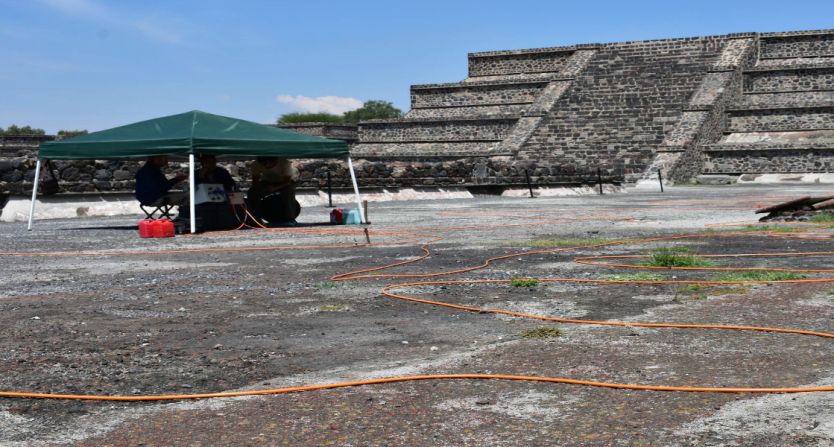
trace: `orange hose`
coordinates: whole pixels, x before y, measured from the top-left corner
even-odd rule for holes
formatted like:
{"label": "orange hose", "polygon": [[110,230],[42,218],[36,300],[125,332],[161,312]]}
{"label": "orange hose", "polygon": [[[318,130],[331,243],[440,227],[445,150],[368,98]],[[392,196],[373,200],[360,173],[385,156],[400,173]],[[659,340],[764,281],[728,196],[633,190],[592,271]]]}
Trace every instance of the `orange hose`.
{"label": "orange hose", "polygon": [[[149,401],[195,399],[275,394],[422,380],[476,380],[483,379],[529,381],[569,384],[619,389],[662,391],[729,393],[777,393],[834,392],[834,386],[810,387],[741,388],[735,387],[688,387],[629,384],[571,379],[567,378],[490,374],[439,374],[433,375],[405,376],[294,387],[232,392],[131,396],[109,396],[16,392],[0,392],[0,397],[116,401]],[[472,312],[501,314],[524,318],[563,323],[634,327],[755,331],[833,338],[834,334],[825,332],[769,327],[705,324],[674,324],[584,320],[542,316],[498,309],[485,309],[418,298],[390,292],[398,288],[424,286],[487,283],[508,283],[512,280],[448,280],[415,282],[387,285],[381,291],[383,295],[396,299]],[[493,262],[527,255],[555,253],[608,246],[677,240],[698,237],[724,237],[742,235],[768,234],[765,232],[754,232],[711,234],[694,234],[619,241],[543,250],[527,251],[489,258],[479,265],[440,272],[416,274],[368,274],[417,262],[430,256],[429,243],[443,239],[435,233],[443,229],[436,229],[432,235],[411,231],[392,231],[375,234],[408,235],[415,240],[428,237],[432,241],[421,245],[422,255],[405,261],[338,274],[330,278],[335,281],[341,281],[387,277],[421,277],[428,278],[456,274],[486,268]],[[645,281],[563,278],[543,278],[538,281],[613,284],[705,284],[834,282],[834,277],[781,281],[713,281],[681,280]],[[333,248],[333,246],[314,246],[288,247],[251,247],[173,250],[159,253],[180,253],[214,251],[239,251],[307,248]],[[594,259],[633,258],[638,256],[593,256],[575,259],[580,263],[613,267],[645,267],[626,264],[608,264],[590,261]],[[791,256],[830,255],[834,252],[808,252],[804,253],[765,253],[722,255],[713,256]],[[822,269],[702,268],[696,270],[773,270],[830,273],[834,270]],[[9,256],[59,256],[80,255],[78,253],[0,253]],[[100,252],[96,255],[149,254],[146,252]],[[525,225],[542,225],[541,221]],[[518,226],[516,224],[498,226]]]}

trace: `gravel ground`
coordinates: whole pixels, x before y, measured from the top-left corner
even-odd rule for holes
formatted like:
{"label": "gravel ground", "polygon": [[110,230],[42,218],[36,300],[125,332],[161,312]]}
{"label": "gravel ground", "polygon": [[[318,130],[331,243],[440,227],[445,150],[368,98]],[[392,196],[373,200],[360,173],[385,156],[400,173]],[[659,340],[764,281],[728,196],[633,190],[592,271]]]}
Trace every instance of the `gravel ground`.
{"label": "gravel ground", "polygon": [[[617,240],[693,234],[691,238],[532,254],[495,261],[488,268],[435,277],[440,280],[539,278],[597,279],[636,274],[637,270],[576,264],[576,256],[645,254],[658,247],[681,246],[702,255],[834,251],[831,229],[805,225],[800,233],[726,235],[727,229],[756,224],[755,208],[799,196],[831,193],[818,187],[673,187],[665,193],[636,191],[599,196],[395,202],[372,204],[369,247],[360,228],[321,225],[330,210],[318,206],[304,209],[299,229],[218,233],[161,240],[139,239],[134,228],[139,216],[42,221],[29,233],[23,224],[0,224],[0,326],[0,391],[110,395],[186,394],[264,389],[406,375],[489,373],[680,386],[749,387],[832,386],[834,343],[819,337],[755,332],[576,325],[465,311],[391,299],[379,293],[383,286],[426,278],[386,277],[333,281],[332,275],[418,258],[421,243],[431,243],[429,258],[376,273],[425,274],[478,266],[488,258],[526,251]],[[834,446],[834,393],[766,394],[633,391],[545,383],[486,380],[434,380],[275,395],[190,401],[130,403],[10,398],[0,400],[0,445],[253,445],[436,446],[595,445]],[[704,286],[579,283],[568,281],[517,287],[504,283],[401,286],[396,293],[455,304],[557,317],[636,322],[707,323],[766,326],[834,332],[834,283]],[[824,255],[714,259],[722,267],[834,269],[834,257]],[[653,271],[667,279],[715,279],[717,271]],[[560,336],[528,338],[530,329],[558,328]],[[806,273],[807,279],[824,278],[826,273]]]}

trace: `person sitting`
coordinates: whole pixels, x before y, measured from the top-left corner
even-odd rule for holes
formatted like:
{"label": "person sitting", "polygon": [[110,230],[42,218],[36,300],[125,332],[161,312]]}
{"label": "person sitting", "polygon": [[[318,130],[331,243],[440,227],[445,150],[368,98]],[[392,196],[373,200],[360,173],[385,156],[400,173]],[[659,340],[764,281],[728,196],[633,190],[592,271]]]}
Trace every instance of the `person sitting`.
{"label": "person sitting", "polygon": [[259,221],[265,219],[272,224],[292,226],[296,225],[295,219],[300,213],[300,207],[295,197],[295,179],[297,175],[289,160],[276,157],[258,157],[251,167],[252,177],[252,184],[247,193],[247,203],[253,216]]}
{"label": "person sitting", "polygon": [[[201,154],[199,158],[200,168],[195,171],[195,186],[198,190],[197,199],[195,206],[197,225],[201,231],[226,230],[233,229],[239,226],[244,215],[243,210],[233,205],[224,197],[224,201],[199,201],[199,188],[201,184],[206,185],[210,184],[217,185],[222,185],[226,194],[238,191],[237,185],[228,170],[217,165],[217,157],[209,154]],[[190,219],[190,209],[180,208],[178,219]]]}
{"label": "person sitting", "polygon": [[228,170],[217,165],[217,158],[213,155],[205,154],[200,156],[200,168],[196,172],[195,184],[222,184],[226,193],[234,192],[238,190],[237,185]]}
{"label": "person sitting", "polygon": [[187,178],[187,174],[177,173],[174,178],[168,179],[161,169],[168,165],[168,157],[165,155],[149,156],[143,166],[137,171],[135,181],[135,196],[142,206],[176,205],[181,204],[185,197],[185,193],[179,192],[171,193],[170,191],[173,186]]}

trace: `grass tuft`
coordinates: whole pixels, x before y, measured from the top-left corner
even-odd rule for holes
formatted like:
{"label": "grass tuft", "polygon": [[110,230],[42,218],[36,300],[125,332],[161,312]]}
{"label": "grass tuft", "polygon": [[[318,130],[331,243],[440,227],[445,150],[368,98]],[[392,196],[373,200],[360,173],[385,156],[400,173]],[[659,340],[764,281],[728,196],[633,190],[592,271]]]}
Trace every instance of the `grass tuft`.
{"label": "grass tuft", "polygon": [[714,263],[702,257],[688,253],[689,249],[685,247],[662,247],[655,250],[649,259],[640,264],[646,266],[674,268],[677,267],[705,267],[714,265]]}
{"label": "grass tuft", "polygon": [[666,276],[661,274],[653,273],[639,272],[641,273],[619,274],[607,274],[599,275],[600,279],[608,280],[621,281],[660,281],[668,279]]}
{"label": "grass tuft", "polygon": [[323,312],[339,312],[347,310],[347,306],[343,304],[330,304],[328,305],[324,305],[317,307],[318,311]]}
{"label": "grass tuft", "polygon": [[511,285],[514,287],[535,287],[539,285],[539,280],[531,278],[517,278],[511,280]]}
{"label": "grass tuft", "polygon": [[803,229],[798,227],[763,225],[747,225],[742,227],[729,227],[709,228],[704,231],[707,233],[717,233],[750,232],[764,232],[787,233],[802,231]]}
{"label": "grass tuft", "polygon": [[819,212],[810,218],[810,222],[819,223],[834,223],[834,213],[828,212]]}
{"label": "grass tuft", "polygon": [[534,339],[538,339],[553,338],[561,336],[562,334],[560,330],[555,328],[545,327],[539,327],[527,330],[518,335],[523,338]]}
{"label": "grass tuft", "polygon": [[744,271],[742,272],[730,272],[722,274],[718,278],[719,281],[779,281],[796,280],[805,278],[805,275],[793,272],[771,271]]}

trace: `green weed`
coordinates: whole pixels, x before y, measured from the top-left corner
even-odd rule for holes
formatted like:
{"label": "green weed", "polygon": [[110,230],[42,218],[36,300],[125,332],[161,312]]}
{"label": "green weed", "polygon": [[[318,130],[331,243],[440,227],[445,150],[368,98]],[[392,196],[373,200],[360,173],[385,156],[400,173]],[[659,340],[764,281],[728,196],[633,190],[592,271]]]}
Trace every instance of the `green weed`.
{"label": "green weed", "polygon": [[343,304],[330,304],[328,305],[324,305],[317,307],[318,311],[323,312],[339,312],[347,310],[347,306]]}
{"label": "green weed", "polygon": [[332,289],[338,287],[338,284],[334,282],[324,282],[317,284],[314,286],[318,289]]}
{"label": "green weed", "polygon": [[514,287],[535,287],[539,285],[539,280],[531,278],[517,278],[511,280],[511,285]]}
{"label": "green weed", "polygon": [[600,279],[608,280],[621,281],[660,281],[668,279],[666,276],[659,274],[653,273],[639,272],[641,273],[619,274],[607,274],[599,275]]}
{"label": "green weed", "polygon": [[821,212],[816,214],[810,218],[810,222],[819,223],[830,223],[834,222],[834,213],[828,212]]}
{"label": "green weed", "polygon": [[539,327],[527,330],[518,335],[523,338],[534,339],[538,339],[553,338],[561,336],[562,334],[560,330],[555,328],[545,327]]}
{"label": "green weed", "polygon": [[677,267],[703,267],[715,265],[714,263],[706,259],[696,255],[688,254],[689,249],[685,247],[662,247],[655,250],[649,259],[640,264],[645,266],[664,267],[672,268]]}
{"label": "green weed", "polygon": [[801,274],[792,272],[772,271],[760,271],[729,272],[721,275],[717,278],[720,281],[782,281],[803,279],[806,276]]}
{"label": "green weed", "polygon": [[787,233],[801,231],[804,229],[797,227],[762,225],[747,225],[742,227],[728,227],[710,228],[705,230],[706,233],[722,233],[745,232],[766,232]]}

